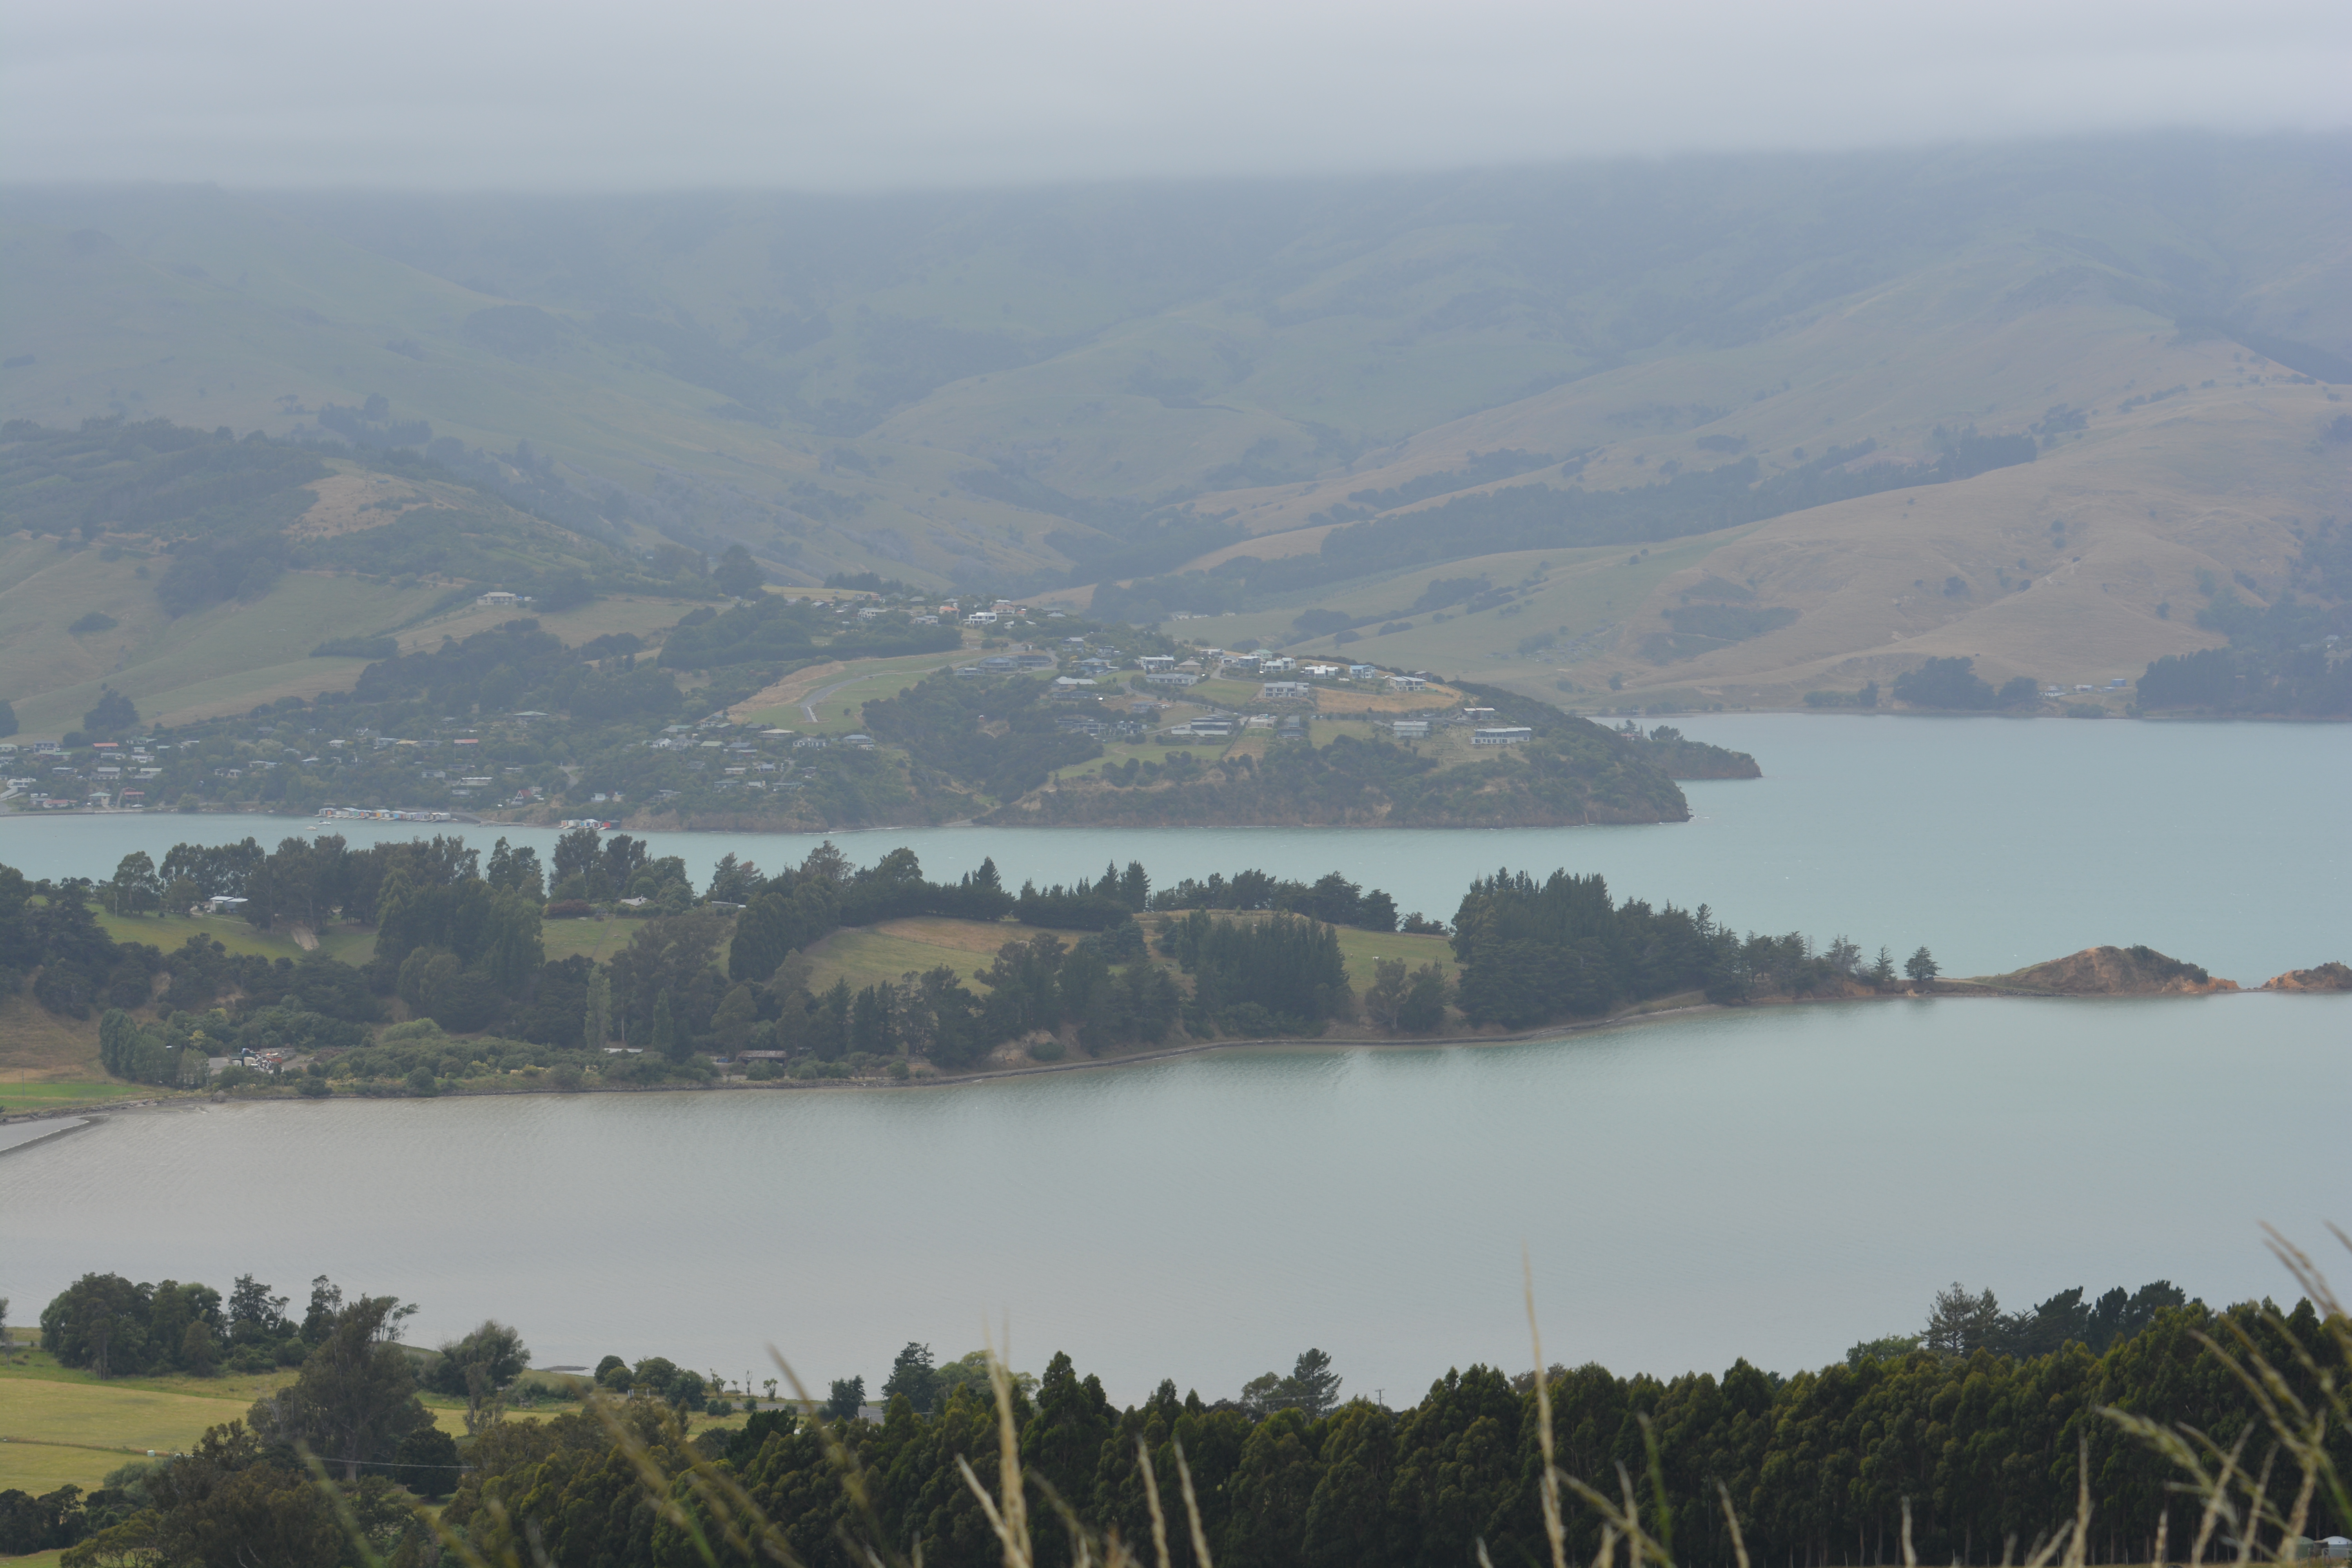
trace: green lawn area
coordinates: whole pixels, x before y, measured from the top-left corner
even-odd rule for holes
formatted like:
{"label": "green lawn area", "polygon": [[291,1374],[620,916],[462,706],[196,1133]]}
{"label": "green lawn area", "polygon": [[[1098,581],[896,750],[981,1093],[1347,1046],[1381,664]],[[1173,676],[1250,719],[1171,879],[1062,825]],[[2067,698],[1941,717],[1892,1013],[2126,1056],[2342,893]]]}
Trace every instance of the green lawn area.
{"label": "green lawn area", "polygon": [[[878,927],[839,930],[805,951],[813,965],[812,988],[820,991],[845,978],[856,989],[946,963],[968,980],[988,966],[1003,942],[1031,940],[1040,930],[1011,922],[989,922],[923,918],[886,922]],[[1447,940],[1434,936],[1376,932],[1341,927],[1338,939],[1351,983],[1360,992],[1370,984],[1377,960],[1395,957],[1416,968],[1433,960],[1451,976],[1455,967]],[[1142,923],[1154,941],[1162,917],[1148,916]],[[1071,931],[1052,932],[1071,945],[1087,933]],[[1264,914],[1230,916],[1246,921],[1265,919]]]}
{"label": "green lawn area", "polygon": [[628,944],[644,921],[631,919],[592,917],[542,921],[541,929],[544,955],[550,963],[575,955],[583,955],[602,963]]}
{"label": "green lawn area", "polygon": [[152,1087],[109,1081],[66,1081],[62,1082],[0,1082],[0,1111],[16,1113],[38,1110],[60,1110],[133,1098],[146,1098],[168,1092]]}
{"label": "green lawn area", "polygon": [[[803,734],[842,734],[863,729],[862,703],[898,694],[932,671],[981,658],[976,649],[852,661],[845,670],[815,680],[800,700],[740,710],[740,721],[759,726],[790,729]],[[829,693],[815,704],[818,719],[812,722],[802,704],[820,692]]]}
{"label": "green lawn area", "polygon": [[[819,992],[844,978],[856,989],[946,964],[968,980],[988,966],[1004,942],[1028,941],[1041,930],[1014,923],[919,918],[886,922],[878,927],[840,929],[804,951],[814,966],[811,986]],[[1086,933],[1064,931],[1052,933],[1072,944]]]}
{"label": "green lawn area", "polygon": [[[89,1373],[59,1368],[37,1352],[32,1365],[0,1372],[0,1488],[15,1487],[38,1494],[69,1483],[94,1489],[110,1471],[154,1449],[165,1452],[185,1450],[210,1426],[239,1419],[261,1391],[262,1380],[247,1378],[98,1381]],[[287,1380],[282,1373],[266,1381],[268,1387]]]}
{"label": "green lawn area", "polygon": [[303,951],[285,929],[261,932],[242,919],[232,916],[142,915],[127,916],[99,912],[99,922],[117,942],[142,942],[169,952],[181,948],[191,935],[200,934],[215,940],[230,953],[299,958]]}
{"label": "green lawn area", "polygon": [[1372,982],[1375,962],[1386,958],[1402,959],[1412,969],[1434,961],[1450,978],[1457,967],[1447,938],[1394,932],[1377,932],[1340,927],[1338,938],[1351,984],[1360,993]]}
{"label": "green lawn area", "polygon": [[[59,1366],[47,1352],[19,1349],[16,1360],[0,1367],[0,1489],[15,1487],[37,1495],[68,1483],[94,1489],[109,1471],[145,1456],[146,1450],[182,1451],[192,1446],[208,1427],[242,1418],[256,1398],[293,1380],[294,1369],[203,1378],[182,1374],[104,1380],[87,1370]],[[455,1436],[464,1436],[464,1403],[433,1396],[426,1401],[436,1426]]]}
{"label": "green lawn area", "polygon": [[1183,690],[1183,699],[1203,706],[1212,705],[1229,709],[1255,702],[1259,695],[1260,682],[1255,679],[1245,680],[1210,677]]}
{"label": "green lawn area", "polygon": [[374,931],[347,928],[320,934],[320,951],[338,961],[356,966],[363,965],[373,957],[375,937]]}
{"label": "green lawn area", "polygon": [[1190,753],[1196,762],[1205,765],[1224,754],[1230,747],[1209,742],[1147,739],[1137,742],[1106,742],[1100,757],[1057,770],[1059,777],[1069,782],[1091,776],[1109,766],[1121,766],[1131,758],[1152,763],[1164,763],[1170,754],[1180,752]]}

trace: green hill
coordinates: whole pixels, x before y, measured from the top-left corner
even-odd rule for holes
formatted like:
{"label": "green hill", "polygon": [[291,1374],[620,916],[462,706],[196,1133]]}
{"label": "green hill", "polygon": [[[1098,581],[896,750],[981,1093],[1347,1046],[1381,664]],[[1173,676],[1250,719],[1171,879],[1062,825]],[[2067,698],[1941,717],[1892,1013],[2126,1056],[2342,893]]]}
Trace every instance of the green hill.
{"label": "green hill", "polygon": [[[585,537],[531,514],[429,462],[397,453],[354,459],[257,437],[241,441],[156,419],[132,424],[112,417],[62,430],[19,421],[0,427],[0,507],[13,528],[0,537],[0,661],[19,724],[33,735],[68,731],[108,687],[131,699],[143,718],[179,722],[351,687],[370,657],[473,627],[486,588],[533,595],[562,631],[632,630],[676,620],[682,599],[711,596],[697,564],[684,579],[663,575],[620,543],[621,531],[599,523],[613,542]],[[618,591],[646,605],[641,614],[597,598]]]}
{"label": "green hill", "polygon": [[[650,196],[240,195],[207,190],[16,191],[2,195],[0,415],[69,427],[93,413],[432,453],[509,501],[620,549],[749,547],[778,582],[868,569],[923,585],[1086,597],[1097,582],[1129,584],[1103,611],[1233,614],[1250,636],[1292,637],[1305,610],[1370,617],[1380,658],[1555,693],[1568,687],[1648,701],[1785,702],[1964,654],[1988,675],[2090,683],[2221,641],[2197,623],[2203,572],[2271,604],[2290,580],[2295,533],[2342,509],[2339,383],[2352,382],[2352,141],[2154,137],[1946,152],[1686,160],[1360,179],[849,196],[709,193]],[[1442,581],[1513,584],[1548,566],[1543,592],[1402,614]]]}

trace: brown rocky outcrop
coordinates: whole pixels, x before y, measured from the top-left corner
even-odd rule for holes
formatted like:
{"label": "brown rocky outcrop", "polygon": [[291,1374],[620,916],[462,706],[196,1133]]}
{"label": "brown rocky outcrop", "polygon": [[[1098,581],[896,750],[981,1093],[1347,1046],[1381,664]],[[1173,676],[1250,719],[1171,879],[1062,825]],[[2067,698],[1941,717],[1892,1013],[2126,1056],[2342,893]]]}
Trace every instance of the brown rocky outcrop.
{"label": "brown rocky outcrop", "polygon": [[1994,978],[1989,983],[2008,990],[2054,995],[2193,995],[2238,991],[2237,983],[2210,976],[2202,967],[2179,961],[2142,945],[2129,947],[2098,946]]}
{"label": "brown rocky outcrop", "polygon": [[2266,981],[2260,990],[2280,992],[2352,992],[2352,967],[2339,962],[2330,962],[2311,969],[2289,971]]}

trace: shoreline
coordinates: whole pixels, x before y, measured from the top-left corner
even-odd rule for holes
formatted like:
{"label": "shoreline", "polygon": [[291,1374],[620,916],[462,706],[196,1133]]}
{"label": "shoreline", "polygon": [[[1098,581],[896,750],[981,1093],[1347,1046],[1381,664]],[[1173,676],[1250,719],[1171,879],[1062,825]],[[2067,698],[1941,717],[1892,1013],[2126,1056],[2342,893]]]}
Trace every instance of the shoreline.
{"label": "shoreline", "polygon": [[[1696,1003],[1647,1010],[1631,1009],[1600,1018],[1559,1022],[1511,1032],[1412,1037],[1330,1036],[1274,1037],[1196,1041],[1120,1055],[944,1074],[901,1082],[882,1079],[723,1079],[709,1084],[603,1085],[569,1089],[542,1087],[452,1089],[430,1096],[335,1094],[330,1101],[410,1101],[415,1100],[733,1092],[891,1092],[961,1088],[1051,1074],[1120,1068],[1238,1050],[1294,1052],[1458,1048],[1520,1045],[1634,1027],[1656,1021],[1787,1007],[1910,1001],[1990,999],[2067,1002],[2194,1000],[2274,994],[2257,989],[2135,995],[2074,994],[2011,989],[1962,981],[1938,983],[1948,989],[1800,998],[1773,998],[1741,1004]],[[0,1114],[0,1126],[66,1117],[80,1118],[90,1126],[118,1112],[152,1111],[215,1104],[327,1103],[297,1096],[273,1094],[247,1098],[196,1093],[186,1096],[110,1101],[98,1105]],[[1,1152],[2,1156],[79,1128],[63,1128]]]}

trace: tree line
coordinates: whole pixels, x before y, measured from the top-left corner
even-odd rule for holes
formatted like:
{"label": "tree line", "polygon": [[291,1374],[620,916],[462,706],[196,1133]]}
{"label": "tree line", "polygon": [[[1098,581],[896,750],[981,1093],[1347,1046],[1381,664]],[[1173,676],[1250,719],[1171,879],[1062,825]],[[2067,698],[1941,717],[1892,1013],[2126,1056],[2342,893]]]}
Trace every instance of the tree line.
{"label": "tree line", "polygon": [[[1456,913],[1452,946],[1458,962],[1457,1000],[1464,1016],[1475,1023],[1520,1028],[1553,1020],[1602,1016],[1622,1005],[1685,993],[1703,993],[1710,1002],[1736,1003],[1759,995],[1830,996],[1896,989],[1902,984],[1888,949],[1866,963],[1859,946],[1842,935],[1821,948],[1803,933],[1741,935],[1717,921],[1707,905],[1692,911],[1631,900],[1613,903],[1604,878],[1556,871],[1543,880],[1506,868],[1473,881]],[[1922,946],[1904,964],[1904,977],[1916,984],[1933,980],[1938,970],[1931,954]]]}
{"label": "tree line", "polygon": [[[1501,871],[1473,882],[1456,910],[1450,939],[1456,967],[1385,958],[1365,976],[1349,974],[1336,935],[1343,928],[1443,933],[1447,928],[1335,871],[1309,882],[1250,869],[1187,879],[1160,889],[1140,862],[1106,866],[1098,878],[1009,890],[992,859],[953,879],[931,880],[903,847],[860,868],[829,841],[772,875],[730,854],[698,893],[678,857],[654,857],[642,840],[583,827],[562,837],[546,868],[532,849],[499,840],[487,857],[446,835],[354,849],[335,837],[173,847],[158,866],[136,851],[105,881],[31,882],[0,867],[0,984],[22,984],[63,1016],[100,1016],[100,1062],[117,1078],[175,1088],[203,1083],[208,1060],[248,1051],[319,1052],[300,1085],[321,1095],[344,1079],[369,1092],[434,1092],[452,1079],[526,1075],[517,1088],[711,1078],[710,1057],[750,1057],[751,1075],[842,1076],[921,1058],[953,1071],[1018,1038],[1047,1060],[1070,1039],[1087,1049],[1161,1040],[1180,1026],[1192,1038],[1312,1034],[1358,1016],[1395,1034],[1433,1033],[1454,1005],[1473,1026],[1523,1028],[1691,991],[1718,1002],[1885,991],[1933,979],[1937,965],[1923,947],[1898,969],[1885,948],[1872,963],[1851,940],[1734,933],[1710,912],[1614,901],[1601,878]],[[808,950],[835,931],[917,915],[1024,925],[971,977],[949,964],[861,985],[817,983]],[[373,924],[373,955],[356,967],[315,951],[298,958],[233,954],[202,932],[173,951],[110,937],[90,904],[126,914],[218,894],[236,898],[254,926]],[[545,923],[625,895],[641,902],[631,940],[607,961],[547,957]],[[1157,958],[1156,963],[1139,915],[1157,918]],[[408,1022],[383,1028],[395,1001]]]}
{"label": "tree line", "polygon": [[[2286,563],[2284,584],[2263,590],[2272,600],[2267,605],[2240,597],[2238,586],[2257,592],[2254,580],[2240,572],[2235,585],[2220,582],[2211,572],[2200,572],[2200,586],[2210,602],[2194,616],[2198,626],[2227,636],[2228,647],[2161,657],[2150,663],[2137,684],[2136,701],[2143,710],[2195,710],[2223,713],[2338,716],[2352,712],[2352,660],[2344,658],[2343,640],[2352,633],[2352,530],[2330,516],[2309,527],[2293,524],[2300,547]],[[2340,415],[2325,437],[2333,445],[2352,439],[2352,424]]]}
{"label": "tree line", "polygon": [[[837,1380],[824,1409],[761,1408],[741,1425],[690,1435],[697,1412],[731,1413],[703,1377],[661,1358],[603,1358],[593,1381],[614,1405],[543,1420],[504,1419],[498,1394],[530,1362],[519,1333],[494,1321],[419,1359],[397,1343],[407,1309],[389,1296],[347,1300],[321,1278],[299,1324],[268,1289],[242,1277],[225,1309],[216,1291],[89,1275],[42,1313],[43,1344],[70,1364],[91,1365],[94,1326],[113,1324],[118,1357],[142,1311],[183,1345],[202,1329],[261,1347],[296,1376],[180,1457],[120,1472],[91,1499],[0,1492],[0,1532],[19,1518],[52,1533],[27,1550],[88,1538],[69,1564],[159,1550],[171,1562],[210,1531],[250,1530],[292,1568],[341,1563],[355,1528],[382,1552],[422,1539],[403,1493],[453,1495],[442,1520],[484,1557],[587,1568],[751,1562],[715,1512],[730,1482],[799,1561],[820,1568],[913,1557],[941,1564],[995,1564],[1003,1550],[961,1470],[996,1487],[999,1419],[982,1356],[936,1365],[927,1346],[910,1342],[893,1362],[880,1420],[862,1420],[863,1378]],[[2283,1520],[2322,1536],[2352,1523],[2323,1470],[2352,1465],[2343,1411],[2352,1339],[2341,1315],[2250,1301],[2218,1311],[2159,1280],[2133,1292],[2063,1290],[2026,1313],[2002,1314],[1991,1292],[1940,1291],[1922,1332],[1859,1344],[1843,1362],[1784,1377],[1739,1360],[1723,1373],[1621,1376],[1595,1364],[1543,1371],[1560,1469],[1613,1489],[1621,1467],[1651,1530],[1682,1564],[1729,1565],[1737,1554],[1723,1506],[1735,1510],[1748,1561],[1816,1568],[1899,1561],[2014,1562],[2075,1521],[2078,1486],[2090,1499],[2088,1563],[2149,1562],[2160,1531],[2176,1556],[2196,1530],[2198,1500],[2181,1496],[2173,1463],[2117,1417],[2197,1435],[2244,1461],[2241,1483],[2274,1511],[2207,1540],[2207,1561],[2235,1557],[2242,1529],[2258,1553],[2277,1549]],[[1448,1372],[1402,1410],[1344,1392],[1329,1356],[1313,1349],[1226,1399],[1179,1394],[1171,1380],[1123,1409],[1064,1354],[1006,1388],[1033,1518],[1051,1523],[1057,1501],[1084,1530],[1139,1544],[1153,1536],[1143,1465],[1172,1510],[1189,1484],[1213,1563],[1361,1568],[1544,1561],[1537,1375],[1480,1364]],[[2300,1457],[2254,1458],[2278,1434],[2264,1409],[2330,1411]],[[1602,1560],[1604,1520],[1571,1500],[1563,1522],[1571,1560]],[[469,1398],[466,1438],[441,1435],[416,1396],[422,1386]],[[302,1468],[297,1445],[326,1460],[352,1516],[344,1525]],[[1171,1563],[1202,1568],[1181,1511],[1169,1541]],[[1041,1528],[1036,1562],[1068,1565],[1066,1537]]]}
{"label": "tree line", "polygon": [[[2284,1315],[2252,1302],[2218,1313],[2196,1303],[2163,1308],[2100,1354],[2077,1339],[2036,1355],[1913,1350],[1782,1377],[1740,1361],[1721,1375],[1621,1376],[1592,1365],[1546,1372],[1561,1468],[1614,1490],[1621,1464],[1680,1563],[1729,1565],[1734,1557],[1721,1498],[1731,1498],[1751,1561],[1819,1567],[1900,1561],[1906,1501],[1919,1560],[1972,1564],[2015,1560],[2074,1521],[2078,1477],[2092,1493],[2091,1562],[2147,1562],[2161,1519],[2177,1552],[2194,1531],[2198,1509],[2172,1489],[2172,1467],[2101,1413],[2115,1407],[2231,1443],[2266,1432],[2259,1404],[2200,1337],[2244,1334],[2296,1397],[2324,1404],[2320,1378],[2345,1376],[2345,1350],[2306,1302]],[[1409,1409],[1340,1400],[1327,1360],[1309,1352],[1290,1377],[1257,1379],[1248,1398],[1209,1403],[1166,1382],[1143,1404],[1121,1409],[1063,1355],[1013,1401],[1023,1469],[1034,1479],[1040,1563],[1069,1562],[1046,1489],[1091,1530],[1140,1544],[1153,1535],[1137,1447],[1147,1451],[1162,1500],[1181,1510],[1180,1444],[1213,1563],[1369,1568],[1429,1564],[1547,1561],[1540,1507],[1535,1377],[1479,1365],[1444,1374]],[[816,1422],[788,1412],[762,1413],[740,1432],[694,1439],[648,1409],[629,1429],[677,1478],[668,1493],[692,1520],[713,1522],[688,1471],[702,1458],[738,1482],[803,1563],[854,1563],[860,1511],[845,1484],[835,1445],[856,1464],[878,1550],[936,1563],[996,1563],[1003,1550],[957,1468],[961,1458],[990,1487],[997,1477],[995,1416],[985,1386],[950,1390],[926,1416],[902,1391],[879,1422]],[[534,1523],[553,1564],[691,1562],[687,1532],[645,1506],[610,1431],[589,1417],[567,1416],[530,1427],[509,1424],[483,1443],[446,1515],[489,1552],[520,1544]],[[1566,1521],[1571,1560],[1600,1560],[1602,1521],[1571,1502]],[[2262,1478],[2281,1518],[2291,1510],[2301,1478],[2281,1462]],[[2333,1500],[2315,1507],[2306,1532],[2323,1535],[2346,1524]],[[1172,1563],[1197,1562],[1180,1510],[1169,1533]],[[2352,1440],[2331,1429],[2325,1450],[2338,1467],[2352,1459]]]}

